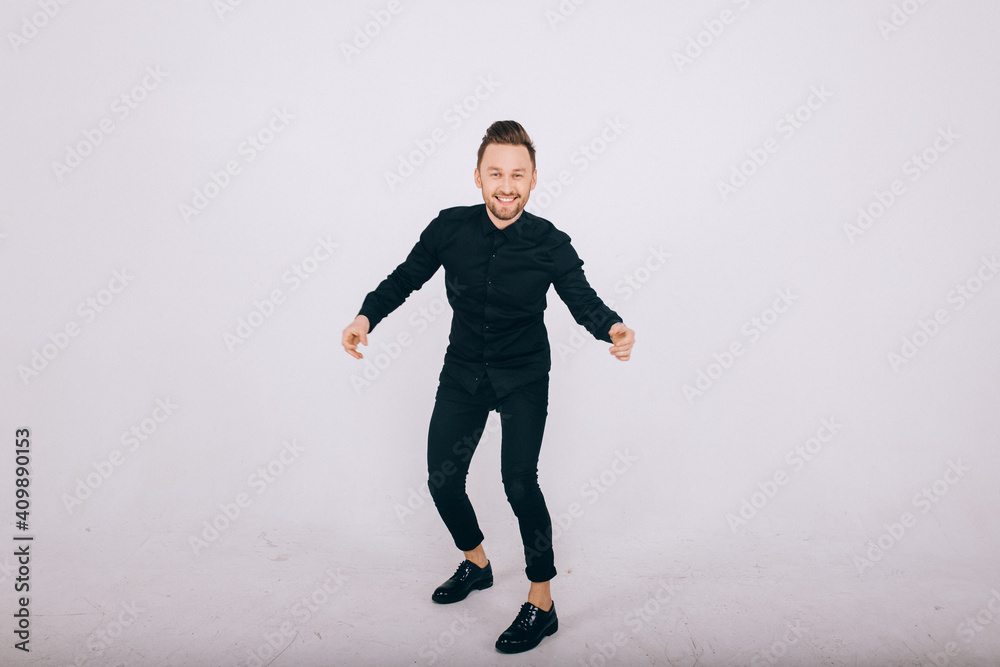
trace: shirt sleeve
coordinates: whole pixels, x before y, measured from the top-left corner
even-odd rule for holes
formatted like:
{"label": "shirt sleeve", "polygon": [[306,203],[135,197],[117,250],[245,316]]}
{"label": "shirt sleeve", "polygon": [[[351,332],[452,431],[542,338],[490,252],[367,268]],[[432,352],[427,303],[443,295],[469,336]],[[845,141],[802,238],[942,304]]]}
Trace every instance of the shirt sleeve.
{"label": "shirt sleeve", "polygon": [[396,267],[375,289],[367,294],[358,314],[366,316],[370,323],[369,331],[373,330],[378,323],[402,304],[412,292],[420,288],[434,275],[441,264],[438,254],[437,227],[435,218],[421,233],[419,239],[403,262]]}
{"label": "shirt sleeve", "polygon": [[554,265],[553,285],[557,293],[567,306],[576,322],[586,328],[595,338],[609,343],[613,342],[607,331],[616,323],[624,321],[617,313],[606,306],[589,283],[582,268],[584,263],[571,244],[569,236],[561,232],[552,254]]}

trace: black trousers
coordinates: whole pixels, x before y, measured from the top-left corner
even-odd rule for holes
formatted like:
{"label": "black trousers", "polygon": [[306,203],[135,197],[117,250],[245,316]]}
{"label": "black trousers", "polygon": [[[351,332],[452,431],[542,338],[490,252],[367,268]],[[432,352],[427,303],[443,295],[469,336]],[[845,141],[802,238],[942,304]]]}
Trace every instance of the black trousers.
{"label": "black trousers", "polygon": [[501,475],[507,499],[517,519],[524,549],[527,578],[534,583],[548,581],[556,575],[553,558],[551,520],[537,480],[537,464],[547,413],[549,377],[523,385],[499,399],[487,375],[474,396],[442,369],[428,432],[428,486],[435,504],[458,549],[466,552],[474,549],[485,539],[466,491],[466,479],[472,457],[480,441],[490,412],[496,410],[500,415],[502,439],[501,444]]}

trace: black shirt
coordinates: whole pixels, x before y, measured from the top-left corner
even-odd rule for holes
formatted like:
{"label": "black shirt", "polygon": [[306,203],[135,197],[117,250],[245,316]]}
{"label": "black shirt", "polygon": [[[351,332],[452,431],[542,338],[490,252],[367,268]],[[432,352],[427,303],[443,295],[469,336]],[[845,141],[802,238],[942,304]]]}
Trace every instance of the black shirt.
{"label": "black shirt", "polygon": [[623,319],[605,305],[587,281],[582,267],[583,263],[570,243],[570,237],[549,221],[524,211],[515,222],[499,230],[488,216],[485,204],[444,209],[423,231],[407,258],[365,298],[359,313],[370,320],[370,331],[444,266],[447,297],[454,314],[443,368],[473,394],[487,372],[499,398],[518,386],[545,377],[551,368],[550,347],[542,316],[550,283],[568,307],[574,319],[596,338],[611,343],[608,329]]}

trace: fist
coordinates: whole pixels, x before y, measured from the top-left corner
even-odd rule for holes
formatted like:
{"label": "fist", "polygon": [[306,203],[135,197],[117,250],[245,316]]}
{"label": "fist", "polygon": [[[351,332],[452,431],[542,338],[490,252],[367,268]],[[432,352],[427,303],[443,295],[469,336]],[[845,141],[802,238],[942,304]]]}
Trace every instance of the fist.
{"label": "fist", "polygon": [[623,323],[619,322],[614,324],[608,333],[612,340],[613,346],[609,349],[610,353],[621,361],[628,361],[630,357],[630,353],[635,341],[635,335],[633,330],[627,327]]}

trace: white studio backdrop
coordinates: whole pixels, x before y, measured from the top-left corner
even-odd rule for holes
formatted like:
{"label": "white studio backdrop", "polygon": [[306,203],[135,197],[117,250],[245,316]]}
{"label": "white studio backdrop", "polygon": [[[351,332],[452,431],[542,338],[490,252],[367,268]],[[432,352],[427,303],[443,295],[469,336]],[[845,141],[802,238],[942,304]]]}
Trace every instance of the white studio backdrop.
{"label": "white studio backdrop", "polygon": [[[553,289],[546,318],[552,349],[550,408],[539,475],[551,512],[563,521],[556,567],[587,569],[588,554],[627,562],[636,551],[665,564],[690,544],[765,567],[773,553],[860,586],[947,581],[912,620],[941,630],[914,651],[941,652],[953,626],[988,600],[995,577],[1000,348],[1000,248],[997,123],[1000,7],[988,2],[718,0],[714,2],[514,2],[485,6],[454,1],[88,3],[10,0],[1,11],[0,310],[3,314],[3,502],[9,538],[34,534],[32,654],[1,646],[2,661],[73,661],[96,627],[92,597],[113,608],[141,580],[146,608],[183,610],[185,591],[156,587],[150,567],[211,573],[221,592],[254,543],[285,555],[337,553],[324,564],[362,578],[367,560],[388,541],[448,564],[455,550],[426,494],[425,436],[450,324],[442,271],[376,328],[360,362],[345,354],[338,339],[365,297],[405,256],[439,209],[482,202],[473,180],[476,150],[487,125],[502,118],[521,121],[537,145],[539,185],[527,207],[570,234],[593,287],[638,335],[631,361],[619,363],[571,317]],[[499,434],[492,429],[473,464],[469,487],[483,523],[508,542],[518,535],[499,482]],[[141,624],[108,651],[191,630],[189,654],[229,665],[211,630],[190,618],[184,626]],[[15,430],[30,429],[30,520],[26,532],[15,525]],[[16,612],[15,556],[4,548],[2,608]],[[1000,646],[995,630],[975,637],[982,656]],[[223,636],[244,654],[241,632],[227,628]],[[515,574],[520,546],[508,548]]]}

